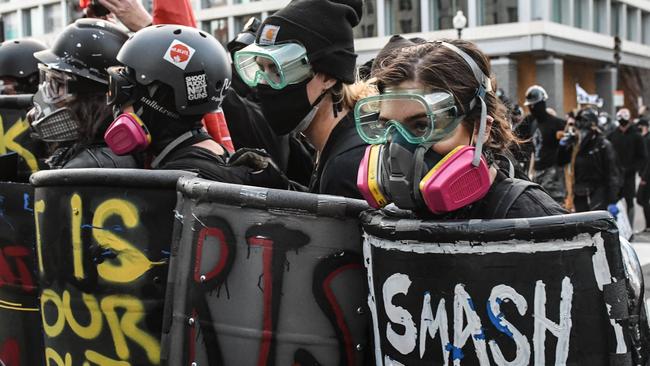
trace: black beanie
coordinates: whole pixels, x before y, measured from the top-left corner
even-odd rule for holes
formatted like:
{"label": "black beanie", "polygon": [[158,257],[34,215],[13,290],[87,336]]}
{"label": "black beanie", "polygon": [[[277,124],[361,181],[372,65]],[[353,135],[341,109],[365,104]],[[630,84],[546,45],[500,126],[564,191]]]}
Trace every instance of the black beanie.
{"label": "black beanie", "polygon": [[290,4],[267,18],[261,25],[257,35],[256,43],[262,45],[269,45],[292,41],[297,41],[305,47],[313,71],[326,74],[348,84],[355,83],[356,56],[354,49],[354,38],[352,29],[360,22],[362,11],[362,0],[293,0]]}
{"label": "black beanie", "polygon": [[375,58],[372,63],[371,70],[371,76],[374,75],[377,70],[382,67],[383,62],[390,57],[395,53],[404,48],[413,46],[427,42],[426,40],[418,37],[407,39],[399,35],[393,35],[389,40],[387,44],[380,50]]}

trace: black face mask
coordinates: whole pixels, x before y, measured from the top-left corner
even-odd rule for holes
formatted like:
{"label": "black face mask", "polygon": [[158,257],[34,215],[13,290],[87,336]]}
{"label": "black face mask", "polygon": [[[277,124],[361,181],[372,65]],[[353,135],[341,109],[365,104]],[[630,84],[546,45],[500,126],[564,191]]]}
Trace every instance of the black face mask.
{"label": "black face mask", "polygon": [[274,89],[267,85],[261,84],[257,86],[258,95],[264,116],[276,135],[280,136],[288,134],[296,129],[307,115],[312,111],[313,107],[308,98],[306,85],[311,80],[309,79],[300,83],[287,86],[280,90]]}
{"label": "black face mask", "polygon": [[619,119],[618,121],[620,126],[625,127],[629,124],[629,120],[623,119]]}
{"label": "black face mask", "polygon": [[547,112],[546,111],[546,104],[544,101],[540,101],[532,106],[531,110],[531,114],[532,114],[536,117],[544,116]]}

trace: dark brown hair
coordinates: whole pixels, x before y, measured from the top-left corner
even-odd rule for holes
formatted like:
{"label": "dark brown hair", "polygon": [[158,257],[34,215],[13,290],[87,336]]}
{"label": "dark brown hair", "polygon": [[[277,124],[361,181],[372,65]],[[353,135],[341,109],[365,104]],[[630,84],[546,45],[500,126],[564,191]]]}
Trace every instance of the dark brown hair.
{"label": "dark brown hair", "polygon": [[[469,104],[476,95],[479,84],[467,62],[456,52],[435,41],[395,50],[390,57],[385,58],[374,75],[380,92],[389,87],[396,87],[407,81],[415,81],[430,89],[446,90],[452,93],[461,114],[466,114],[463,124],[471,132],[480,120],[481,109],[479,104],[469,111]],[[495,96],[496,84],[492,79],[492,91],[486,93],[484,100],[487,107],[487,114],[495,118],[486,144],[487,148],[496,153],[506,153],[513,144],[518,144],[519,140],[515,136],[508,121],[506,106]],[[460,40],[442,40],[454,45],[466,53],[474,60],[485,75],[491,75],[490,65],[488,57],[480,51],[474,43]]]}

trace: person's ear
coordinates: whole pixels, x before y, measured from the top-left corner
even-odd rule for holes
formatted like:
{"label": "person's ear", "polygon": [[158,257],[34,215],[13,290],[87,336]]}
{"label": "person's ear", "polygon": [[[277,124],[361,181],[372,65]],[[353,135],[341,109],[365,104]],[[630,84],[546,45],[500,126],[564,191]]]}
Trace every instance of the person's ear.
{"label": "person's ear", "polygon": [[[494,118],[492,116],[488,115],[486,119],[486,127],[485,135],[483,143],[485,143],[488,141],[492,127],[494,122]],[[480,124],[480,123],[476,122],[475,125],[473,133],[473,141],[477,141]]]}
{"label": "person's ear", "polygon": [[337,79],[322,73],[317,73],[314,77],[319,83],[322,87],[323,90],[327,90],[333,87],[337,83]]}

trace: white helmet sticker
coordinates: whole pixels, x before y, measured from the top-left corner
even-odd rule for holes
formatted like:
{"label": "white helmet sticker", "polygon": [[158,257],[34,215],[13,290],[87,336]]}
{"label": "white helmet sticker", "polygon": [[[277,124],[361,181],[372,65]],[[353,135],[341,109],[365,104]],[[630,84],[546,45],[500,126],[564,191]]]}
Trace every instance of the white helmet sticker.
{"label": "white helmet sticker", "polygon": [[191,60],[196,51],[188,45],[178,40],[174,40],[166,52],[163,58],[184,71]]}

